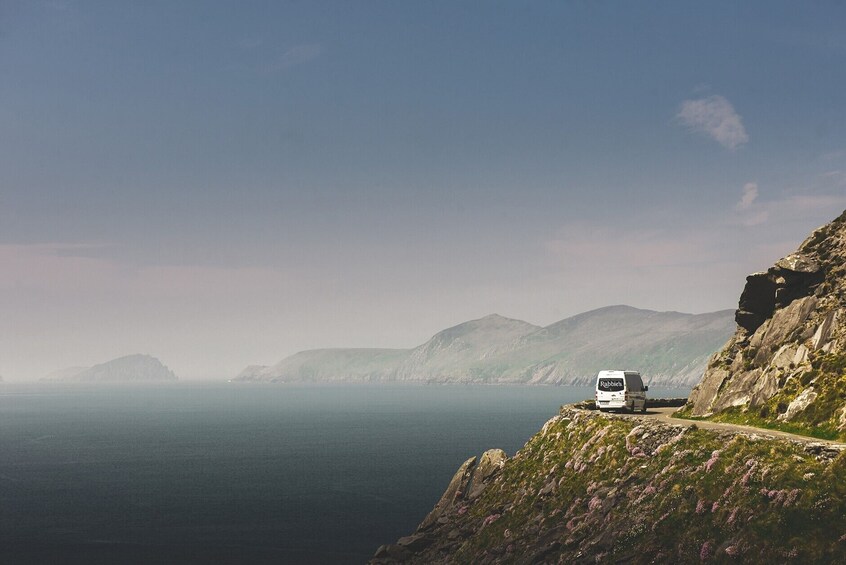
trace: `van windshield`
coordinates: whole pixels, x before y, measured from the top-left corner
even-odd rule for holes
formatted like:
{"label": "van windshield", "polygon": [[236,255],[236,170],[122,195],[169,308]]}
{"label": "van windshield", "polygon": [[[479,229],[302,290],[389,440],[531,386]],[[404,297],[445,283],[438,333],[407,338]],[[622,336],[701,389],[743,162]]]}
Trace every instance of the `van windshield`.
{"label": "van windshield", "polygon": [[624,390],[624,384],[622,378],[600,378],[597,386],[598,390],[611,392],[622,391]]}

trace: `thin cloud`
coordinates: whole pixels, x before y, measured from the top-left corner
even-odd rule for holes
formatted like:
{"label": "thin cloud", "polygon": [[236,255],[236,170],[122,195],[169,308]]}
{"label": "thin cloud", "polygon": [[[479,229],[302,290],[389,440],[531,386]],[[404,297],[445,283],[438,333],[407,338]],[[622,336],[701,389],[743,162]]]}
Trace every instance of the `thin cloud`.
{"label": "thin cloud", "polygon": [[819,160],[840,160],[846,157],[846,150],[839,150],[830,152],[820,155]]}
{"label": "thin cloud", "polygon": [[736,210],[741,211],[749,209],[757,198],[759,193],[758,184],[754,182],[749,182],[744,185],[741,199],[736,206]]}
{"label": "thin cloud", "polygon": [[683,124],[692,130],[706,134],[728,149],[734,149],[747,142],[749,138],[743,125],[741,117],[727,99],[718,95],[714,95],[704,98],[684,101],[676,117]]}
{"label": "thin cloud", "polygon": [[736,215],[736,222],[740,225],[750,227],[765,223],[769,218],[769,212],[761,207],[757,205],[753,207],[759,195],[759,188],[757,182],[748,182],[743,186],[741,198],[737,203],[734,208]]}
{"label": "thin cloud", "polygon": [[323,50],[321,44],[303,44],[295,46],[287,50],[274,62],[267,67],[268,72],[279,72],[290,68],[313,60],[317,58],[322,54]]}

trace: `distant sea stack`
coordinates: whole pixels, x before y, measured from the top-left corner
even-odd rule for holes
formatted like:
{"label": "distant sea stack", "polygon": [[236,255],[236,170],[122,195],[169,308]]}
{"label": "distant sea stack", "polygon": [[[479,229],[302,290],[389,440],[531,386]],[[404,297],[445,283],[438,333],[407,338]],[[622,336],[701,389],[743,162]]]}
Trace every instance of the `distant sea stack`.
{"label": "distant sea stack", "polygon": [[421,345],[412,349],[323,349],[300,352],[272,366],[248,366],[233,381],[285,382],[396,382],[484,384],[589,384],[600,367],[627,367],[640,369],[650,384],[691,386],[699,381],[710,356],[728,340],[735,328],[732,310],[695,315],[676,312],[659,312],[620,305],[593,310],[544,327],[494,314],[443,330]]}
{"label": "distant sea stack", "polygon": [[846,439],[846,211],[836,219],[813,232],[799,247],[797,251],[781,259],[766,271],[749,275],[736,312],[737,330],[726,346],[711,359],[702,381],[691,394],[686,412],[695,416],[706,416],[761,425],[780,426],[803,429],[816,435]]}
{"label": "distant sea stack", "polygon": [[149,355],[141,354],[135,354],[118,358],[89,368],[75,367],[53,372],[42,380],[47,381],[76,382],[141,382],[174,381],[178,380],[176,375],[158,359]]}

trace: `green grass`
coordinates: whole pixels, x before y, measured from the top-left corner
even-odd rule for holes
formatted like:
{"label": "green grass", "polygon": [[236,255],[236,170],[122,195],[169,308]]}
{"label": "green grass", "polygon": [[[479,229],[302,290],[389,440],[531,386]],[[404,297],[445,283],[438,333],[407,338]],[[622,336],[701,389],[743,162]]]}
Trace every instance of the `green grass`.
{"label": "green grass", "polygon": [[734,424],[766,429],[779,431],[807,437],[834,441],[846,439],[843,433],[830,426],[811,426],[798,422],[785,422],[762,418],[752,412],[746,411],[739,407],[733,407],[709,417],[702,417],[692,416],[688,413],[678,412],[673,415],[674,417],[693,421],[707,421]]}
{"label": "green grass", "polygon": [[[640,445],[649,452],[652,434],[633,433],[638,421],[609,418],[595,413],[551,424],[545,435],[535,435],[464,515],[461,530],[469,533],[454,558],[455,563],[519,562],[549,540],[561,542],[560,555],[566,559],[587,548],[604,561],[651,562],[698,562],[704,546],[708,544],[716,562],[733,560],[727,548],[742,562],[833,562],[846,558],[846,543],[838,541],[846,531],[846,489],[842,480],[846,467],[846,455],[829,464],[819,462],[799,446],[784,441],[752,439],[739,435],[727,440],[725,435],[702,429],[685,429],[671,447],[634,457],[629,448]],[[559,488],[543,497],[538,492],[553,479]],[[483,526],[484,520],[498,513],[498,520]]]}

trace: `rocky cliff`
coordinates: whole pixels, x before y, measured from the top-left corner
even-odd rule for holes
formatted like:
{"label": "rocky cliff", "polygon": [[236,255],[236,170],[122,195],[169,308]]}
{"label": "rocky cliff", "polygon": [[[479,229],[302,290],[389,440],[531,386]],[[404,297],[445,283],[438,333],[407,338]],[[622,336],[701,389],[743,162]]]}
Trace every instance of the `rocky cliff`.
{"label": "rocky cliff", "polygon": [[403,563],[687,563],[739,561],[753,563],[821,563],[846,562],[846,490],[841,486],[846,467],[846,453],[819,443],[790,442],[753,434],[710,431],[565,407],[511,459],[497,449],[467,460],[459,469],[439,502],[414,533],[377,550],[372,564]]}
{"label": "rocky cliff", "polygon": [[443,330],[421,345],[411,350],[369,349],[326,349],[300,352],[270,367],[250,366],[233,379],[237,381],[318,382],[344,381],[478,383],[585,384],[592,380],[599,367],[628,367],[640,369],[650,384],[693,385],[699,380],[709,357],[728,339],[734,329],[731,310],[697,315],[674,312],[658,312],[623,306],[612,306],[591,311],[543,327],[493,314]]}
{"label": "rocky cliff", "polygon": [[695,387],[685,411],[687,415],[793,430],[825,437],[846,439],[846,295],[846,211],[840,217],[813,232],[795,252],[780,260],[766,271],[749,275],[736,312],[737,330],[725,347],[711,358],[701,383]]}

